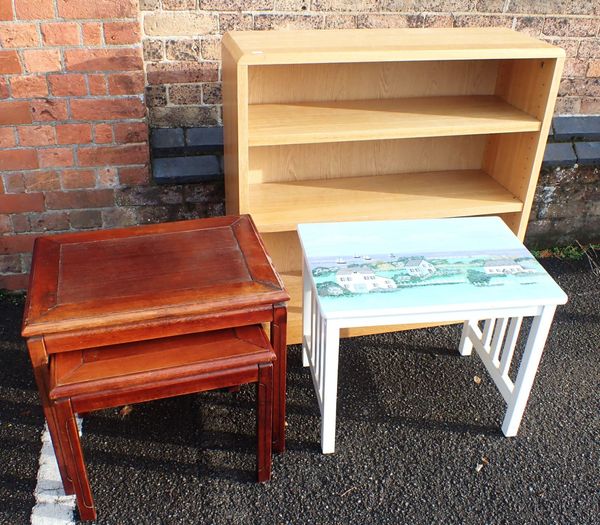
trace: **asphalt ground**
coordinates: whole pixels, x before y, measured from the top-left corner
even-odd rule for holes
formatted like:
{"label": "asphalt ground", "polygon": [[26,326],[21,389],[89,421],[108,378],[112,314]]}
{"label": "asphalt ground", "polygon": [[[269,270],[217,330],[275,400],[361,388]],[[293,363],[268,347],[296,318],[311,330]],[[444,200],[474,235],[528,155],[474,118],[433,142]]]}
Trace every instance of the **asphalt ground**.
{"label": "asphalt ground", "polygon": [[[246,386],[239,393],[213,392],[136,405],[128,416],[122,417],[117,409],[98,412],[85,417],[82,440],[100,523],[113,524],[510,524],[591,524],[600,522],[600,401],[600,278],[592,273],[587,261],[543,260],[543,264],[569,295],[569,304],[559,307],[518,436],[506,439],[499,430],[506,406],[478,358],[458,356],[459,326],[454,326],[342,340],[341,345],[336,454],[321,455],[319,443],[320,418],[308,369],[302,369],[299,346],[289,347],[287,452],[274,457],[272,482],[254,484],[254,387]],[[25,348],[19,336],[22,301],[4,298],[0,300],[0,523],[13,525],[29,523],[37,472],[43,421]]]}

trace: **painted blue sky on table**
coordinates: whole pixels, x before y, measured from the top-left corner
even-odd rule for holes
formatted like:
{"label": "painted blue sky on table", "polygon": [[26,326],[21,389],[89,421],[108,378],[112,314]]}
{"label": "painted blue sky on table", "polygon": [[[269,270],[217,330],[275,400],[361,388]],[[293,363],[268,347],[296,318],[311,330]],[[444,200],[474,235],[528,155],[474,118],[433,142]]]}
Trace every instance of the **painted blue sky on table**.
{"label": "painted blue sky on table", "polygon": [[[377,262],[376,255],[393,259],[409,256],[459,260],[530,257],[532,261],[524,266],[537,270],[532,274],[526,272],[518,276],[494,276],[489,286],[474,286],[465,275],[454,283],[441,283],[436,277],[425,279],[421,286],[406,286],[402,284],[392,291],[363,293],[339,296],[317,297],[326,315],[348,312],[411,309],[436,305],[456,306],[458,300],[461,305],[513,304],[524,301],[539,304],[563,304],[566,299],[565,294],[529,253],[500,218],[495,217],[426,220],[304,224],[298,226],[301,242],[312,269],[324,266],[340,270],[339,259],[353,264],[355,256],[359,256],[360,264],[366,264],[364,255],[373,255],[373,263]],[[313,278],[315,282],[334,281],[331,276]],[[378,275],[390,277],[385,271],[377,270]]]}
{"label": "painted blue sky on table", "polygon": [[351,256],[357,253],[364,255],[393,253],[397,256],[410,255],[436,256],[486,253],[503,251],[512,256],[525,251],[523,246],[499,217],[483,217],[481,218],[464,218],[402,221],[375,221],[344,223],[323,223],[298,225],[298,229],[305,252],[309,259],[331,256]]}

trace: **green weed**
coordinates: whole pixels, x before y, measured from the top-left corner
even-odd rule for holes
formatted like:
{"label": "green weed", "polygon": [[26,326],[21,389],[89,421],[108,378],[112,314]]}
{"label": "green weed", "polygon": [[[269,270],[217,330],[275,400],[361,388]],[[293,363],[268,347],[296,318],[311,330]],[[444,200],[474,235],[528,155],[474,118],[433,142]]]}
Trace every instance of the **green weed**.
{"label": "green weed", "polygon": [[587,256],[598,259],[600,256],[600,244],[595,244],[583,245],[577,242],[577,244],[561,247],[556,247],[539,250],[532,250],[533,255],[537,258],[554,258],[572,260],[580,260]]}

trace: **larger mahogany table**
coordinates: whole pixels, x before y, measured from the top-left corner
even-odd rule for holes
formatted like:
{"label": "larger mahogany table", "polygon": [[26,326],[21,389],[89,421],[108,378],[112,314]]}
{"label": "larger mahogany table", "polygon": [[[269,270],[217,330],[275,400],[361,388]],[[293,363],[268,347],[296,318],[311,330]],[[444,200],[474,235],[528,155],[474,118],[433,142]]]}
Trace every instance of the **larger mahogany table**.
{"label": "larger mahogany table", "polygon": [[[35,244],[28,297],[22,333],[27,343],[49,430],[54,441],[64,438],[64,431],[58,424],[59,419],[51,398],[57,381],[53,377],[56,354],[71,352],[80,359],[82,351],[145,341],[155,345],[154,340],[212,331],[232,329],[264,323],[270,324],[270,343],[275,354],[273,381],[273,448],[281,453],[285,448],[286,306],[289,297],[266,252],[252,220],[246,215],[187,221],[111,230],[57,235],[38,239]],[[73,492],[64,457],[57,453],[57,459],[67,494]],[[97,398],[115,395],[108,383],[106,392],[97,392]]]}

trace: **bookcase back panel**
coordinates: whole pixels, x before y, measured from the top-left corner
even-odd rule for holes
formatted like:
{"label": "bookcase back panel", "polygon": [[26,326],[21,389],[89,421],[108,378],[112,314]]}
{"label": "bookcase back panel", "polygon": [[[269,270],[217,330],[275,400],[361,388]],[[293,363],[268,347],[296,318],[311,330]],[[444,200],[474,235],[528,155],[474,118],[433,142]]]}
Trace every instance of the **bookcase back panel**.
{"label": "bookcase back panel", "polygon": [[249,67],[249,104],[298,102],[375,99],[411,97],[469,95],[489,95],[495,93],[497,69],[501,61],[495,60],[463,61],[388,62],[337,64],[309,64],[254,66]]}
{"label": "bookcase back panel", "polygon": [[481,135],[473,136],[442,137],[414,139],[348,142],[257,147],[250,148],[248,180],[250,184],[269,182],[342,178],[414,172],[425,172],[447,170],[478,169],[482,167],[482,161],[486,143],[486,136]]}

